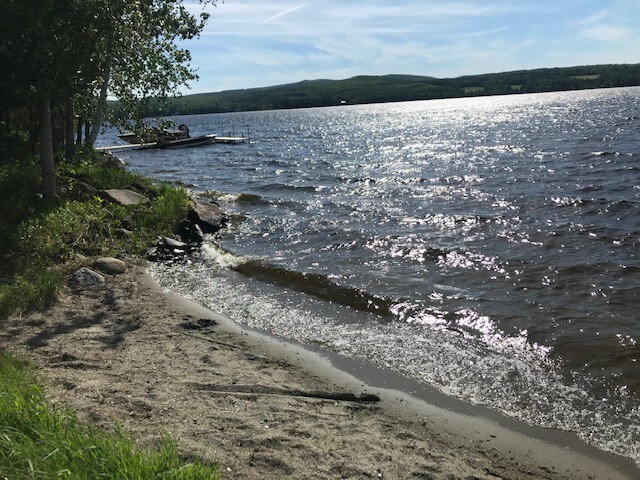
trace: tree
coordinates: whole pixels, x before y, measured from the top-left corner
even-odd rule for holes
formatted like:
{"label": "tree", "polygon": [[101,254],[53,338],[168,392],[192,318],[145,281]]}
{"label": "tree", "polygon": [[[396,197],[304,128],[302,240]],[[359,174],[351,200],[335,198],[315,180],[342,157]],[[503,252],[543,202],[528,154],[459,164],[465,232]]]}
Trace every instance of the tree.
{"label": "tree", "polygon": [[216,5],[216,0],[198,0],[201,10],[198,15],[191,14],[182,0],[156,0],[143,2],[130,0],[121,0],[110,3],[110,33],[105,39],[104,50],[105,54],[101,78],[101,86],[91,134],[87,141],[90,146],[95,142],[101,126],[108,92],[118,99],[120,118],[126,120],[133,119],[139,126],[148,108],[147,101],[153,97],[165,98],[169,95],[177,93],[178,87],[197,77],[190,67],[190,51],[178,46],[178,41],[192,39],[198,36],[204,27],[209,16],[203,9],[208,5]]}
{"label": "tree", "polygon": [[[86,107],[94,105],[95,111],[84,114],[94,116],[92,133],[87,140],[92,146],[101,124],[108,92],[118,97],[125,107],[125,112],[137,119],[141,119],[141,110],[136,107],[140,99],[153,95],[165,96],[196,76],[189,67],[190,55],[188,50],[178,47],[177,41],[196,37],[203,29],[208,17],[203,7],[216,4],[215,0],[198,0],[201,10],[199,14],[191,14],[183,0],[5,0],[0,6],[0,66],[0,113],[19,108],[37,108],[40,122],[39,135],[43,182],[43,194],[46,201],[55,200],[55,169],[51,127],[51,106],[67,109],[67,146],[73,140],[70,134],[74,103]],[[90,102],[96,94],[100,101]]]}

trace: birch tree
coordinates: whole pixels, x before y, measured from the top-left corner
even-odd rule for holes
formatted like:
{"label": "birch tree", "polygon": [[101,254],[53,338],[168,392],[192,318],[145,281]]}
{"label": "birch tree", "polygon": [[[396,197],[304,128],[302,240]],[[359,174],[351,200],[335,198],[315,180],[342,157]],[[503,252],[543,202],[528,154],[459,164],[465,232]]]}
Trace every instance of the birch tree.
{"label": "birch tree", "polygon": [[[104,59],[97,105],[90,136],[86,142],[93,146],[103,122],[107,95],[117,98],[121,117],[133,120],[140,124],[145,112],[145,100],[154,97],[165,97],[177,93],[177,89],[197,77],[190,66],[191,56],[189,50],[178,45],[180,41],[189,40],[199,36],[209,17],[205,7],[216,5],[216,0],[199,0],[188,5],[181,0],[116,0],[109,3],[110,31],[104,38]],[[191,13],[195,8],[196,4],[198,13]]]}
{"label": "birch tree", "polygon": [[[0,114],[11,108],[30,106],[38,109],[40,153],[42,166],[43,197],[47,201],[55,201],[56,191],[54,154],[51,131],[51,105],[66,106],[67,124],[71,123],[73,99],[85,98],[84,105],[92,104],[86,99],[94,95],[98,97],[93,115],[93,127],[86,141],[93,146],[103,119],[108,93],[118,98],[127,115],[139,119],[142,111],[137,107],[140,100],[152,96],[162,97],[175,92],[178,87],[196,77],[189,65],[191,58],[188,50],[179,46],[178,42],[198,37],[208,18],[205,7],[216,4],[215,0],[201,0],[189,3],[182,0],[5,0],[0,6]],[[67,143],[73,140],[67,131]]]}

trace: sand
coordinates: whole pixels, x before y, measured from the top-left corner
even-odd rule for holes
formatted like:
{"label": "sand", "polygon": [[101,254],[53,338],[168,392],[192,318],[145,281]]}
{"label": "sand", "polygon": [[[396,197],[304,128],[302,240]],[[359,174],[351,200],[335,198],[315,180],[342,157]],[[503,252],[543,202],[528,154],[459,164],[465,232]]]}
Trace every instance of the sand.
{"label": "sand", "polygon": [[[146,273],[146,262],[129,258],[126,274],[108,276],[106,285],[82,289],[66,287],[53,307],[21,317],[11,317],[2,321],[0,347],[25,354],[38,364],[46,376],[48,395],[56,402],[72,406],[81,417],[109,430],[119,423],[142,445],[156,445],[165,433],[171,433],[184,455],[198,455],[208,462],[218,462],[224,479],[363,479],[374,478],[401,479],[639,479],[638,471],[630,462],[598,452],[570,437],[533,438],[523,424],[493,419],[474,407],[455,412],[397,391],[373,387],[334,367],[329,357],[259,332],[243,329],[225,317],[160,289]],[[335,398],[365,393],[378,395],[379,403]]]}

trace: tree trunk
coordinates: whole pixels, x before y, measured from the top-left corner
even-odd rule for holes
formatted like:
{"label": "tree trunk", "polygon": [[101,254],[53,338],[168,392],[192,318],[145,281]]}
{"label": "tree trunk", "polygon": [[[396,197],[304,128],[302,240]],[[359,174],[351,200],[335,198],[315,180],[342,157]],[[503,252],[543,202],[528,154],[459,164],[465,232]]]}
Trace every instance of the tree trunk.
{"label": "tree trunk", "polygon": [[77,124],[76,141],[76,146],[79,147],[82,145],[82,140],[83,134],[82,136],[84,121],[83,117],[79,116]]}
{"label": "tree trunk", "polygon": [[65,138],[64,129],[64,114],[57,105],[56,108],[51,108],[51,115],[53,146],[54,156],[59,156],[64,149],[64,142]]}
{"label": "tree trunk", "polygon": [[72,161],[74,157],[75,152],[74,135],[74,103],[73,98],[70,97],[66,102],[65,115],[65,159],[68,161]]}
{"label": "tree trunk", "polygon": [[37,117],[39,105],[34,106],[32,102],[30,102],[29,109],[29,141],[31,154],[32,158],[36,156],[37,149],[37,145],[39,124]]}
{"label": "tree trunk", "polygon": [[40,148],[42,172],[42,179],[43,197],[46,203],[55,203],[57,192],[55,174],[55,166],[53,148],[52,127],[50,105],[50,98],[46,97],[40,101],[39,109],[40,125],[39,123],[40,141]]}
{"label": "tree trunk", "polygon": [[94,118],[92,124],[92,129],[89,136],[86,139],[86,146],[93,147],[99,133],[103,118],[107,97],[108,88],[110,77],[111,63],[110,60],[105,70],[104,78],[99,97]]}

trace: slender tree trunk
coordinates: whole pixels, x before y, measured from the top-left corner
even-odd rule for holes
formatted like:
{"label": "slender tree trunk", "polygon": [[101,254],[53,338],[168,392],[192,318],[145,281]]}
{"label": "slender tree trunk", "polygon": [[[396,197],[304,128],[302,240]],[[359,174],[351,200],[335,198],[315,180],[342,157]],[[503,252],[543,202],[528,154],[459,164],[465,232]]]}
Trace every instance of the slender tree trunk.
{"label": "slender tree trunk", "polygon": [[36,145],[38,137],[38,126],[37,113],[36,111],[39,107],[39,105],[35,106],[30,101],[29,110],[29,131],[31,156],[34,157],[36,156],[37,147]]}
{"label": "slender tree trunk", "polygon": [[81,115],[78,119],[77,123],[76,132],[76,146],[79,147],[82,145],[82,140],[83,134],[82,136],[84,120],[82,116]]}
{"label": "slender tree trunk", "polygon": [[68,99],[67,99],[65,111],[65,159],[69,161],[73,160],[75,152],[74,135],[74,102],[72,96]]}
{"label": "slender tree trunk", "polygon": [[60,155],[64,148],[64,142],[65,138],[64,129],[64,115],[58,106],[51,108],[51,116],[52,130],[53,146],[54,156]]}
{"label": "slender tree trunk", "polygon": [[49,96],[40,101],[39,109],[40,125],[39,123],[40,139],[40,148],[42,172],[42,180],[43,196],[46,203],[53,203],[56,199],[57,192],[55,174],[55,166],[53,148],[52,127],[50,106],[51,102]]}
{"label": "slender tree trunk", "polygon": [[104,78],[99,97],[94,118],[92,124],[92,128],[90,133],[86,140],[86,142],[89,147],[93,147],[99,133],[103,118],[107,97],[108,88],[110,77],[111,63],[110,60],[105,70]]}

